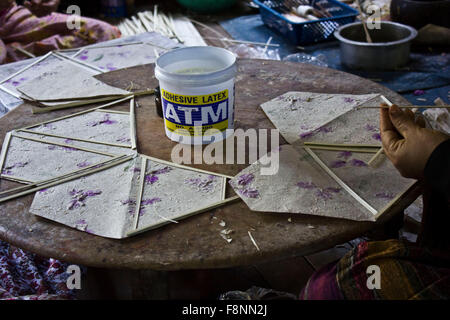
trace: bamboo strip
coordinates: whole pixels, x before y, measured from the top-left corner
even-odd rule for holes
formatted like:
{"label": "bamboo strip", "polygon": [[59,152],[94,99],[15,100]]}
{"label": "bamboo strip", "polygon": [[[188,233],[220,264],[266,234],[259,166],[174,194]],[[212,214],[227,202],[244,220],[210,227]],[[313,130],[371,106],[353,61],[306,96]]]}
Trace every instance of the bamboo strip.
{"label": "bamboo strip", "polygon": [[9,180],[15,182],[26,184],[30,184],[33,183],[32,181],[9,175],[5,174],[1,174],[1,176],[0,176],[2,179]]}
{"label": "bamboo strip", "polygon": [[40,190],[46,188],[50,187],[66,182],[94,173],[107,169],[122,163],[131,159],[134,156],[130,156],[125,158],[111,163],[102,167],[93,169],[92,170],[68,177],[63,179],[40,185],[34,188],[5,197],[0,199],[0,203],[20,197]]}
{"label": "bamboo strip", "polygon": [[33,107],[33,113],[35,114],[58,110],[63,109],[90,104],[102,102],[113,100],[123,96],[124,97],[138,96],[149,95],[154,94],[154,89],[149,89],[151,90],[147,90],[136,92],[130,93],[125,95],[109,96],[92,99],[93,100],[87,99],[82,99],[75,102],[55,106],[43,107]]}
{"label": "bamboo strip", "polygon": [[107,156],[113,157],[117,156],[117,154],[113,154],[102,151],[96,150],[91,149],[78,146],[55,142],[32,138],[30,137],[18,135],[14,133],[11,136],[23,139],[37,142],[47,144],[55,145],[65,147],[72,148],[83,151],[99,154]]}
{"label": "bamboo strip", "polygon": [[389,107],[393,105],[384,95],[380,95],[380,97]]}
{"label": "bamboo strip", "polygon": [[[408,106],[399,106],[399,108],[405,109],[426,108],[424,109],[443,108],[450,108],[450,105],[424,105],[426,106],[418,105],[412,105]],[[387,109],[390,107],[388,106],[362,106],[358,108],[361,109],[375,109],[373,108],[380,109]]]}
{"label": "bamboo strip", "polygon": [[313,145],[308,145],[307,147],[311,149],[319,150],[336,151],[350,151],[356,153],[376,153],[377,151],[377,149],[373,148],[357,148],[337,147],[319,146]]}
{"label": "bamboo strip", "polygon": [[26,129],[20,129],[16,131],[19,132],[24,132],[32,134],[41,135],[65,139],[69,139],[77,141],[86,142],[96,144],[106,145],[111,146],[130,149],[129,145],[118,144],[114,143],[105,142],[93,140],[89,140],[80,138],[65,136],[47,133],[39,132],[34,131]]}
{"label": "bamboo strip", "polygon": [[133,96],[132,99],[130,101],[130,111],[129,116],[130,114],[130,131],[131,145],[131,149],[135,150],[137,147],[136,135],[135,110],[135,101]]}
{"label": "bamboo strip", "polygon": [[52,53],[53,52],[48,52],[48,53],[44,55],[32,63],[23,68],[9,76],[4,79],[0,81],[0,85],[1,84],[14,77],[29,69],[30,68],[35,65],[49,57]]}
{"label": "bamboo strip", "polygon": [[248,235],[249,235],[251,241],[256,248],[258,252],[259,250],[260,252],[260,249],[252,235],[250,231],[248,231]]}
{"label": "bamboo strip", "polygon": [[3,167],[6,157],[9,146],[11,139],[11,132],[7,132],[2,148],[0,155],[0,174],[2,171]]}
{"label": "bamboo strip", "polygon": [[[97,45],[95,44],[79,48],[78,53],[72,56],[72,58],[74,58],[84,50],[89,49],[109,48],[112,47],[125,46],[130,45],[143,44],[143,42],[141,41],[137,41],[133,42],[130,42],[120,43],[108,45]],[[68,51],[72,51],[75,49],[62,49],[60,50],[56,50],[56,52],[63,52]]]}
{"label": "bamboo strip", "polygon": [[223,181],[222,192],[222,200],[225,200],[226,198],[226,190],[227,182],[227,178],[223,177],[222,176]]}
{"label": "bamboo strip", "polygon": [[125,157],[126,156],[122,155],[98,163],[87,166],[81,169],[78,169],[56,177],[48,179],[35,182],[21,179],[19,179],[23,181],[16,180],[16,177],[13,177],[9,176],[5,179],[12,178],[10,180],[22,183],[30,183],[27,185],[18,187],[7,190],[0,192],[0,195],[10,193],[14,191],[24,190],[38,185],[48,183],[62,179],[71,176],[71,175],[80,173],[99,166],[102,165],[109,163],[112,161],[120,160],[120,159]]}
{"label": "bamboo strip", "polygon": [[18,94],[5,87],[2,85],[0,85],[0,90],[1,90],[19,99],[23,99],[20,97],[22,96]]}
{"label": "bamboo strip", "polygon": [[139,189],[137,197],[135,210],[134,225],[134,229],[138,228],[139,217],[142,199],[143,192],[144,188],[145,177],[147,168],[147,159],[141,157],[141,168],[140,172]]}
{"label": "bamboo strip", "polygon": [[[239,196],[235,196],[222,200],[212,204],[199,209],[194,210],[190,212],[188,212],[176,218],[178,221],[200,213],[214,209],[237,200],[240,200]],[[167,221],[165,221],[153,225],[147,226],[126,233],[127,236],[132,236],[154,229],[160,227],[169,223],[171,223]]]}
{"label": "bamboo strip", "polygon": [[110,102],[106,104],[96,107],[85,110],[71,114],[57,118],[41,122],[41,123],[34,124],[20,129],[28,129],[41,125],[62,120],[73,117],[90,112],[91,112],[98,109],[105,108],[105,107],[120,103],[129,99],[131,99],[131,96],[127,96],[125,97],[115,101]]}
{"label": "bamboo strip", "polygon": [[110,113],[120,114],[129,115],[130,113],[126,111],[113,110],[109,109],[99,109],[95,111],[99,112]]}
{"label": "bamboo strip", "polygon": [[330,169],[322,161],[312,150],[305,146],[305,150],[315,161],[329,176],[345,190],[356,200],[375,216],[377,214],[377,210],[375,209],[355,192],[343,181]]}
{"label": "bamboo strip", "polygon": [[222,177],[230,179],[234,178],[231,176],[226,175],[218,173],[200,169],[194,168],[196,167],[191,167],[160,159],[145,155],[140,155],[142,156],[152,161],[153,161],[182,169],[208,174]]}
{"label": "bamboo strip", "polygon": [[383,154],[384,150],[383,148],[380,148],[377,152],[367,163],[370,167],[375,168],[379,165],[376,164],[379,164],[378,158]]}
{"label": "bamboo strip", "polygon": [[22,48],[12,45],[13,48],[18,51],[22,53],[30,58],[35,58],[37,57],[33,54]]}
{"label": "bamboo strip", "polygon": [[417,183],[419,182],[415,181],[413,182],[411,182],[411,183],[407,189],[403,192],[398,194],[382,209],[375,215],[375,220],[379,218],[381,216],[387,211],[400,199],[406,194],[408,193],[413,186]]}
{"label": "bamboo strip", "polygon": [[57,52],[53,52],[54,55],[58,57],[69,61],[75,64],[84,66],[93,70],[95,70],[101,73],[105,73],[103,72],[105,71],[95,66],[85,62],[79,60],[71,57],[60,54]]}
{"label": "bamboo strip", "polygon": [[341,144],[337,143],[321,142],[310,141],[308,142],[304,142],[304,145],[311,146],[327,146],[336,147],[355,148],[375,148],[377,149],[381,147],[381,145],[365,144]]}

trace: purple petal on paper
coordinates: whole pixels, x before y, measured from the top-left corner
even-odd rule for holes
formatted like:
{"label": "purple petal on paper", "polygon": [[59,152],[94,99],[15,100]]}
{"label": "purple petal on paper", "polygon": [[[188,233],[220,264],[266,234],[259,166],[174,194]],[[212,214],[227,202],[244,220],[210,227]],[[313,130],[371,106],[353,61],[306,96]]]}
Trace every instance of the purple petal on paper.
{"label": "purple petal on paper", "polygon": [[366,167],[367,165],[364,161],[357,159],[353,159],[351,160],[351,164],[352,166],[361,167]]}
{"label": "purple petal on paper", "polygon": [[132,170],[130,171],[135,172],[141,172],[141,169],[136,167],[134,167],[130,169]]}
{"label": "purple petal on paper", "polygon": [[349,103],[351,103],[355,101],[353,98],[348,97],[344,97],[344,102]]}
{"label": "purple petal on paper", "polygon": [[84,161],[82,162],[77,164],[77,167],[82,168],[86,167],[90,165],[90,163],[86,161]]}
{"label": "purple petal on paper", "polygon": [[378,133],[376,133],[372,135],[372,138],[378,141],[381,141],[381,135]]}
{"label": "purple petal on paper", "polygon": [[46,188],[39,190],[38,193],[43,193],[49,190],[49,188]]}
{"label": "purple petal on paper", "polygon": [[346,161],[340,160],[335,160],[337,161],[333,161],[330,166],[332,168],[338,168],[342,167],[346,165]]}
{"label": "purple petal on paper", "polygon": [[66,139],[65,138],[64,143],[68,144],[72,144],[73,140],[71,139]]}
{"label": "purple petal on paper", "polygon": [[392,193],[383,192],[375,194],[375,197],[379,198],[392,199],[394,198],[394,195]]}
{"label": "purple petal on paper", "polygon": [[43,124],[43,127],[48,129],[52,130],[56,128],[53,124],[49,123],[45,124]]}
{"label": "purple petal on paper", "polygon": [[208,176],[208,177],[204,179],[198,178],[191,178],[185,179],[184,183],[193,187],[197,187],[198,191],[205,192],[212,192],[215,186],[214,181],[216,177],[214,176]]}
{"label": "purple petal on paper", "polygon": [[156,202],[160,202],[161,200],[160,198],[156,197],[155,198],[147,199],[142,200],[141,205],[151,205],[155,203]]}
{"label": "purple petal on paper", "polygon": [[151,173],[155,175],[164,174],[169,172],[173,169],[170,167],[166,166],[166,167],[152,171]]}
{"label": "purple petal on paper", "polygon": [[12,164],[14,165],[9,166],[5,166],[5,169],[9,169],[18,168],[26,166],[29,162],[28,161],[26,162],[19,162]]}
{"label": "purple petal on paper", "polygon": [[136,203],[136,201],[132,199],[128,199],[126,200],[122,200],[120,201],[122,205],[131,204],[131,205],[135,205]]}
{"label": "purple petal on paper", "polygon": [[126,137],[122,137],[115,140],[118,142],[130,142],[131,140],[131,139]]}
{"label": "purple petal on paper", "polygon": [[333,131],[332,127],[328,127],[323,126],[322,128],[321,126],[318,130],[319,132],[328,133]]}
{"label": "purple petal on paper", "polygon": [[146,175],[144,179],[146,180],[144,180],[146,184],[152,184],[158,181],[159,179],[156,175],[151,174],[147,175]]}
{"label": "purple petal on paper", "polygon": [[80,60],[87,60],[88,58],[88,56],[86,55],[82,55],[78,58],[80,58]]}
{"label": "purple petal on paper", "polygon": [[254,180],[254,175],[250,173],[251,174],[243,174],[239,176],[237,181],[239,185],[243,185],[244,186],[250,183]]}
{"label": "purple petal on paper", "polygon": [[79,224],[86,224],[87,226],[87,224],[86,220],[82,219],[79,220],[74,223]]}
{"label": "purple petal on paper", "polygon": [[342,151],[344,152],[340,152],[337,157],[339,158],[343,158],[347,160],[349,158],[352,156],[352,152],[348,151]]}
{"label": "purple petal on paper", "polygon": [[107,69],[111,71],[117,70],[118,69],[111,64],[113,63],[108,63],[106,66]]}
{"label": "purple petal on paper", "polygon": [[49,147],[48,145],[48,150],[55,150],[56,148],[56,146],[54,145],[50,145]]}
{"label": "purple petal on paper", "polygon": [[10,170],[2,170],[2,172],[0,173],[8,175],[12,174],[12,171]]}
{"label": "purple petal on paper", "polygon": [[417,96],[424,95],[426,92],[423,90],[418,89],[420,90],[415,90],[413,93],[414,96]]}
{"label": "purple petal on paper", "polygon": [[258,198],[259,196],[259,191],[255,189],[240,189],[239,191],[241,195],[242,195],[248,198]]}
{"label": "purple petal on paper", "polygon": [[21,83],[18,81],[12,81],[12,85],[15,86],[17,86]]}
{"label": "purple petal on paper", "polygon": [[313,131],[309,131],[302,133],[298,136],[303,139],[303,138],[307,138],[313,136],[315,132]]}
{"label": "purple petal on paper", "polygon": [[327,200],[332,199],[332,193],[329,191],[325,189],[318,189],[316,192],[316,196],[324,200]]}
{"label": "purple petal on paper", "polygon": [[87,125],[92,127],[103,124],[109,125],[117,123],[117,121],[113,120],[110,119],[110,113],[109,115],[108,113],[104,115],[103,119],[99,120],[100,121],[95,121],[87,123]]}
{"label": "purple petal on paper", "polygon": [[376,131],[377,131],[377,127],[375,125],[367,124],[366,123],[365,128],[367,131],[373,131],[371,132]]}
{"label": "purple petal on paper", "polygon": [[68,194],[72,196],[72,199],[69,204],[68,209],[71,210],[78,208],[85,205],[85,201],[88,197],[92,197],[98,195],[102,193],[100,190],[87,190],[87,191],[72,189]]}
{"label": "purple petal on paper", "polygon": [[305,182],[301,181],[296,184],[299,188],[306,189],[311,189],[316,188],[316,185],[314,183],[310,182]]}
{"label": "purple petal on paper", "polygon": [[324,189],[325,192],[334,193],[338,193],[342,190],[340,188],[330,187]]}

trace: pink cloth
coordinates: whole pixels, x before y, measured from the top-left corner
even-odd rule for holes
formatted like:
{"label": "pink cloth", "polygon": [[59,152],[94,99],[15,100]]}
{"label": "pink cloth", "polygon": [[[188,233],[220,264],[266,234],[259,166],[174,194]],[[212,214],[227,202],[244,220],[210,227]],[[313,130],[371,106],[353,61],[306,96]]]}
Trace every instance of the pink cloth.
{"label": "pink cloth", "polygon": [[37,56],[42,55],[52,50],[61,49],[75,48],[120,37],[120,31],[115,27],[105,22],[90,18],[81,17],[81,25],[80,29],[69,29],[66,24],[70,15],[55,13],[39,18],[34,15],[26,8],[13,3],[10,8],[0,12],[0,64],[30,58],[13,47],[19,47]]}
{"label": "pink cloth", "polygon": [[0,240],[0,299],[13,300],[41,300],[70,299],[74,299],[74,293],[67,288],[66,281],[69,275],[66,273],[67,265],[55,259],[45,259],[12,246]]}

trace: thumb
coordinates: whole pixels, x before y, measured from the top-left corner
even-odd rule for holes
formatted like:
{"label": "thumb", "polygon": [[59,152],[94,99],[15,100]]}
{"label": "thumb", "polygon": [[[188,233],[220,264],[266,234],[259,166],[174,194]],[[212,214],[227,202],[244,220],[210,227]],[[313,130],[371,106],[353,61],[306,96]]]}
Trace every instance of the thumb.
{"label": "thumb", "polygon": [[417,126],[411,118],[405,113],[396,105],[392,105],[389,110],[389,115],[392,123],[395,127],[398,132],[404,137],[405,137]]}

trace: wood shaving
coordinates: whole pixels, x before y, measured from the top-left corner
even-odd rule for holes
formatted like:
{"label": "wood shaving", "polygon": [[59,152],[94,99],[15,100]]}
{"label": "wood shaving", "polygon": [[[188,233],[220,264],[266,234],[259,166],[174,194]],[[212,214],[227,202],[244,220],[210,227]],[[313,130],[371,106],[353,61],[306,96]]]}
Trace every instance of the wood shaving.
{"label": "wood shaving", "polygon": [[257,251],[260,251],[260,249],[252,235],[250,231],[248,231],[248,236],[249,234],[250,239],[255,247],[256,247]]}

